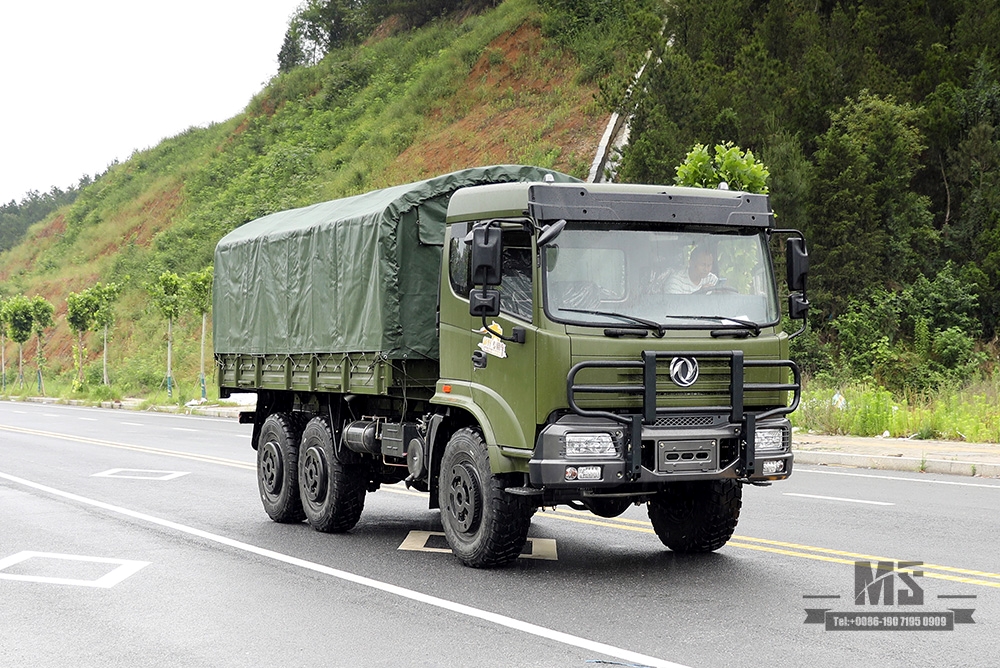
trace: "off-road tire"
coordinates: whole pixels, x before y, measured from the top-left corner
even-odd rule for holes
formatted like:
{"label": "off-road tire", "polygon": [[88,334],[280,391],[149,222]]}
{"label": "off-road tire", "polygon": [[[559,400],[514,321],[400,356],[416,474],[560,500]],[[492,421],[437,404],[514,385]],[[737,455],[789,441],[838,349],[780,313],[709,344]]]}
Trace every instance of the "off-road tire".
{"label": "off-road tire", "polygon": [[703,553],[717,550],[726,544],[733,534],[738,522],[742,500],[742,488],[737,480],[724,480],[684,482],[673,483],[651,498],[648,504],[648,514],[655,532],[665,546],[676,552],[685,553]]}
{"label": "off-road tire", "polygon": [[479,568],[501,566],[519,557],[526,540],[533,508],[527,498],[508,494],[500,477],[491,473],[488,451],[481,435],[476,431],[466,428],[453,433],[445,448],[440,467],[439,496],[443,529],[453,553],[467,566]]}
{"label": "off-road tire", "polygon": [[298,475],[298,491],[306,519],[315,530],[326,533],[342,533],[351,529],[358,523],[364,507],[366,484],[363,465],[359,463],[345,463],[337,457],[333,432],[326,416],[311,419],[303,431],[300,448]]}
{"label": "off-road tire", "polygon": [[293,413],[273,413],[266,418],[261,428],[257,450],[257,478],[260,497],[265,510],[273,521],[281,523],[297,523],[305,519],[298,490],[298,450],[303,426],[305,421],[301,415]]}

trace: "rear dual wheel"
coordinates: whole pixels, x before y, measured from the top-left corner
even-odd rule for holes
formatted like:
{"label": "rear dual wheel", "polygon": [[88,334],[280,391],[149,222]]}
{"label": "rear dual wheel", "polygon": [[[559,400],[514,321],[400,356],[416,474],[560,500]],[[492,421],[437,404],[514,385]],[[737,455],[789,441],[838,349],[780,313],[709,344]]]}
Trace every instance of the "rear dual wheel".
{"label": "rear dual wheel", "polygon": [[363,510],[366,491],[365,469],[363,464],[347,461],[347,457],[339,457],[335,445],[334,435],[327,417],[323,416],[310,419],[302,434],[298,463],[298,492],[306,519],[315,530],[327,533],[347,532],[357,524]]}
{"label": "rear dual wheel", "polygon": [[301,522],[305,517],[299,495],[297,477],[298,473],[298,452],[303,421],[298,415],[291,413],[275,413],[268,416],[262,426],[257,449],[257,474],[260,497],[265,510],[271,519],[280,523],[292,523]]}

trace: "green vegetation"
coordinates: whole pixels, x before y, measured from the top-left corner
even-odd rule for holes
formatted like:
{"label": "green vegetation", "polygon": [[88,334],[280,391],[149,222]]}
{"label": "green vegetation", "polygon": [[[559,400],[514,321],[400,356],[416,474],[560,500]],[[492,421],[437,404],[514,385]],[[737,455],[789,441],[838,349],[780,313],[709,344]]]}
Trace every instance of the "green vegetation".
{"label": "green vegetation", "polygon": [[[37,391],[41,396],[45,396],[43,373],[45,362],[43,339],[46,331],[56,324],[53,318],[54,306],[42,296],[26,297],[20,295],[0,302],[0,324],[4,329],[2,340],[7,337],[18,344],[18,375],[17,382],[20,388],[25,389],[23,365],[23,346],[33,332],[36,337],[35,351],[37,378]],[[3,359],[3,385],[6,389],[6,350]]]}
{"label": "green vegetation", "polygon": [[199,271],[192,272],[185,277],[182,286],[181,295],[186,309],[201,316],[200,359],[200,368],[199,379],[202,400],[207,399],[206,377],[205,370],[208,316],[212,308],[213,264]]}
{"label": "green vegetation", "polygon": [[725,183],[727,188],[755,193],[767,193],[769,172],[763,163],[757,161],[750,150],[743,151],[729,143],[715,146],[714,156],[710,155],[708,148],[701,144],[696,144],[677,168],[674,180],[677,185],[691,187],[716,188]]}
{"label": "green vegetation", "polygon": [[[28,192],[19,204],[13,200],[6,204],[0,206],[0,252],[10,249],[19,243],[27,229],[33,224],[44,219],[54,211],[73,202],[79,193],[73,186],[64,191],[54,186],[48,193]],[[80,179],[79,187],[83,188],[92,182],[90,177],[86,176]]]}
{"label": "green vegetation", "polygon": [[179,317],[181,310],[182,291],[184,285],[178,275],[169,271],[165,271],[154,281],[146,284],[146,289],[152,302],[159,312],[167,321],[167,342],[166,383],[168,400],[172,398],[173,394],[172,355],[173,347],[173,322]]}
{"label": "green vegetation", "polygon": [[914,395],[902,398],[878,386],[854,383],[839,387],[821,379],[810,383],[799,410],[791,416],[793,424],[802,428],[833,434],[848,434],[864,436],[889,436],[899,438],[961,440],[994,443],[1000,442],[1000,382],[994,378],[960,385],[943,387],[931,395]]}

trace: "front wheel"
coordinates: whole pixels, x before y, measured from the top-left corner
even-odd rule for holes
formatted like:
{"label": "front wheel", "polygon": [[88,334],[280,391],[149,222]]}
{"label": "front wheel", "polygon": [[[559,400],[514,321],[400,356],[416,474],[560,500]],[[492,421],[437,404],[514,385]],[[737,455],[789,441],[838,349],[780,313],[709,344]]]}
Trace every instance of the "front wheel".
{"label": "front wheel", "polygon": [[684,553],[699,553],[715,551],[725,545],[734,533],[739,517],[742,499],[742,488],[737,480],[720,480],[673,483],[651,498],[648,505],[648,513],[654,530],[664,545],[674,551]]}
{"label": "front wheel", "polygon": [[298,465],[298,489],[306,519],[315,530],[326,533],[339,533],[348,531],[356,525],[364,508],[366,486],[363,465],[340,461],[336,453],[334,436],[328,419],[324,416],[312,418],[303,431]]}
{"label": "front wheel", "polygon": [[453,552],[465,565],[473,567],[490,567],[506,564],[518,557],[526,540],[533,508],[526,498],[508,494],[503,487],[501,479],[490,471],[488,450],[480,434],[470,429],[462,429],[455,433],[446,445],[440,468],[439,497],[444,532]]}

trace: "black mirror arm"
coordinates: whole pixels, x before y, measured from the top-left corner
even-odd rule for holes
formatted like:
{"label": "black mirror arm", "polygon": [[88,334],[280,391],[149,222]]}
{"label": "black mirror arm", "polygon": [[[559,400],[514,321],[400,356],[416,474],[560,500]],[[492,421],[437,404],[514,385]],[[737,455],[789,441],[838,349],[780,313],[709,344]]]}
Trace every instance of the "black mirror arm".
{"label": "black mirror arm", "polygon": [[790,340],[805,332],[808,322],[807,311],[808,313],[809,302],[804,292],[789,295],[789,316],[793,319],[802,319],[802,324],[798,330],[788,336]]}
{"label": "black mirror arm", "polygon": [[526,333],[523,327],[513,327],[511,336],[506,336],[492,329],[492,328],[487,322],[486,316],[482,316],[483,329],[488,333],[504,341],[521,344],[524,344],[526,340]]}

